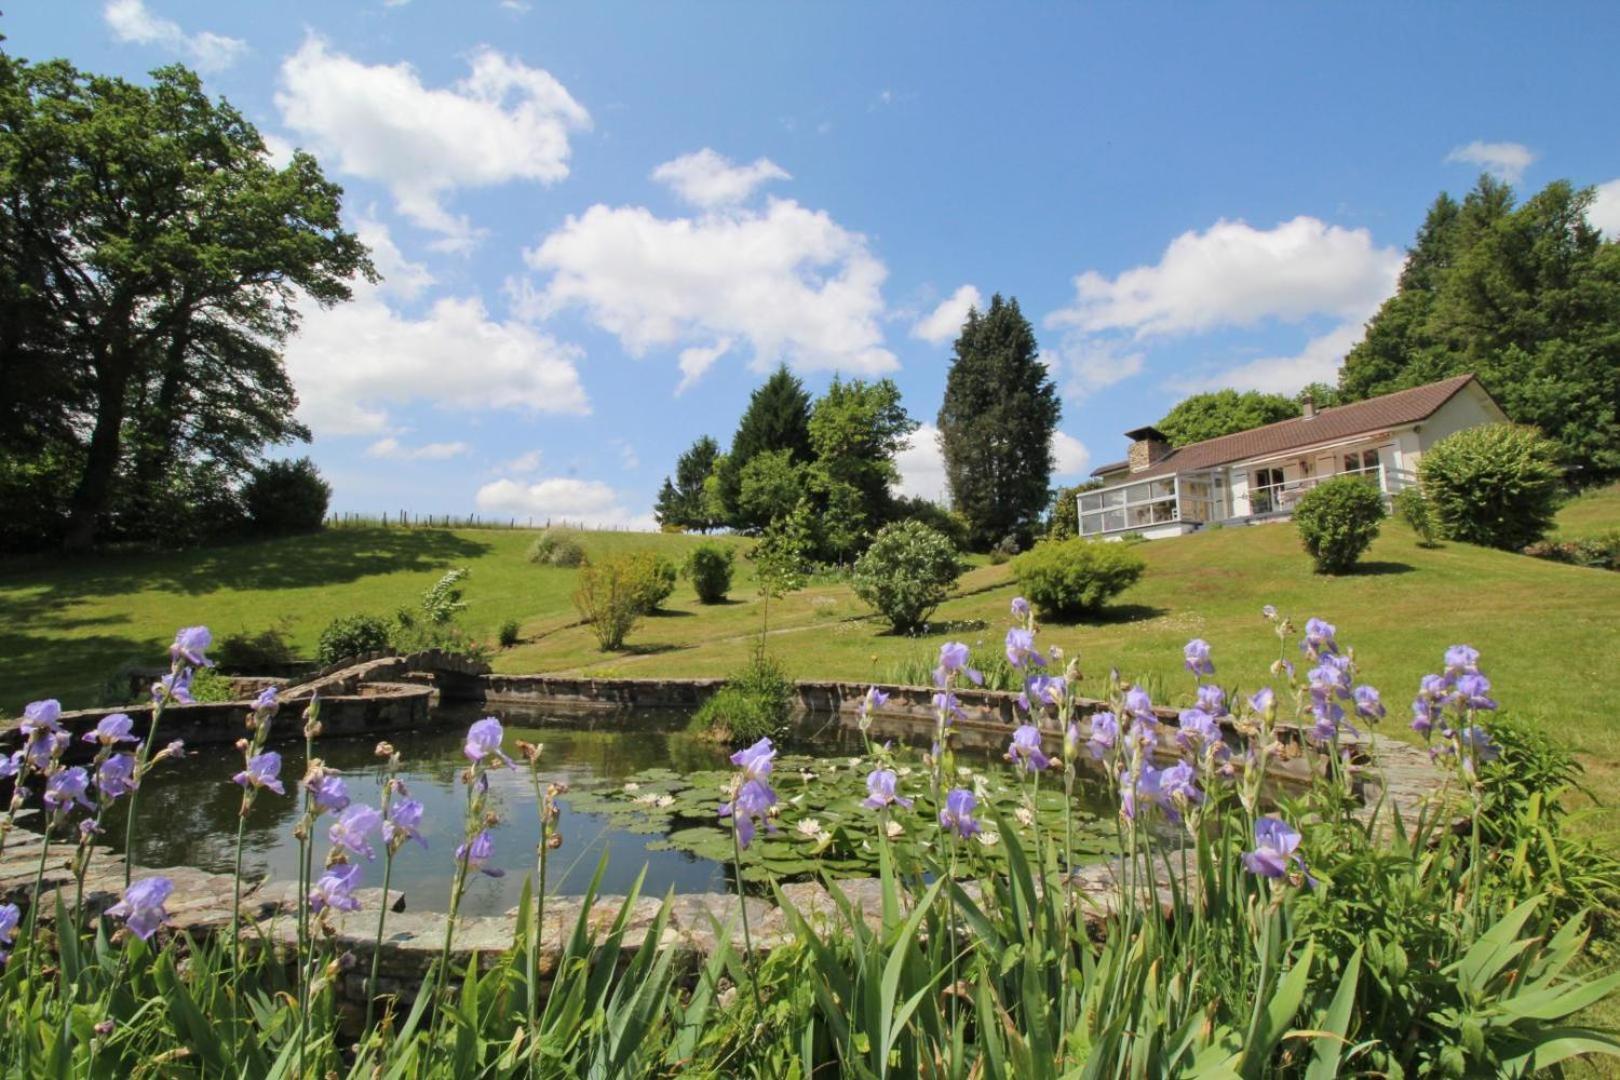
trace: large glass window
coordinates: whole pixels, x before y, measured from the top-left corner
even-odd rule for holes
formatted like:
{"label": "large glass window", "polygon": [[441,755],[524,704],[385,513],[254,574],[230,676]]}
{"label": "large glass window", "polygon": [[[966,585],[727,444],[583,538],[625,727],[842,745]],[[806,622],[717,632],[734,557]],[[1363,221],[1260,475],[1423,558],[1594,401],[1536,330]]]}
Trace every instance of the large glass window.
{"label": "large glass window", "polygon": [[1174,477],[1147,480],[1081,496],[1080,507],[1081,534],[1088,536],[1119,531],[1141,529],[1174,522],[1179,518],[1176,497],[1176,482]]}
{"label": "large glass window", "polygon": [[1284,479],[1283,470],[1279,468],[1257,468],[1250,472],[1250,505],[1252,514],[1267,514],[1278,508]]}

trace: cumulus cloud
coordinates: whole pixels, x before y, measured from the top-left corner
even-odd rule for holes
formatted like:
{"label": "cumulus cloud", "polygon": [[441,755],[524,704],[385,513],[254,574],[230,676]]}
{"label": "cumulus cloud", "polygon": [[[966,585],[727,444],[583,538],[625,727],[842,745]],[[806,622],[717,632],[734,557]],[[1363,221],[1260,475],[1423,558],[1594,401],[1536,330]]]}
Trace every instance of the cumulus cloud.
{"label": "cumulus cloud", "polygon": [[434,283],[435,279],[425,266],[406,257],[394,241],[388,228],[370,216],[359,219],[355,228],[356,235],[370,250],[372,260],[382,279],[381,285],[384,290],[407,300],[416,298],[421,292]]}
{"label": "cumulus cloud", "polygon": [[675,391],[677,397],[695,384],[731,346],[731,339],[727,338],[711,346],[694,346],[681,350],[678,365],[682,377]]}
{"label": "cumulus cloud", "polygon": [[591,410],[576,367],[581,352],[520,322],[494,320],[477,297],[448,297],[437,300],[419,317],[405,317],[389,305],[381,287],[360,285],[352,301],[326,310],[309,303],[303,311],[301,330],[289,341],[285,359],[300,397],[299,416],[320,435],[385,434],[390,425],[388,407],[418,401],[461,412],[495,409],[540,414],[587,414]]}
{"label": "cumulus cloud", "polygon": [[469,220],[446,209],[444,199],[458,188],[491,186],[519,180],[550,184],[568,176],[569,133],[590,127],[590,115],[551,74],[485,47],[471,55],[469,75],[446,88],[427,87],[409,64],[369,65],[330,49],[320,38],[311,35],[282,65],[275,99],[284,123],[340,172],[386,184],[400,212],[415,224],[441,236],[439,247],[467,251],[479,235]]}
{"label": "cumulus cloud", "polygon": [[142,0],[108,0],[103,9],[103,19],[120,42],[158,46],[171,53],[181,56],[202,72],[216,72],[229,67],[247,51],[246,41],[206,31],[188,34],[174,21],[160,17],[149,10]]}
{"label": "cumulus cloud", "polygon": [[465,455],[471,449],[467,443],[458,441],[430,443],[415,447],[405,446],[391,436],[376,441],[367,448],[366,453],[369,457],[400,461],[426,461],[445,460]]}
{"label": "cumulus cloud", "polygon": [[1323,334],[1310,338],[1298,354],[1260,358],[1202,376],[1179,376],[1168,381],[1171,388],[1187,393],[1225,388],[1291,394],[1314,382],[1336,383],[1338,369],[1347,353],[1364,336],[1364,323],[1359,320],[1350,320]]}
{"label": "cumulus cloud", "polygon": [[936,345],[941,345],[954,339],[960,332],[966,320],[969,311],[982,306],[982,295],[976,287],[970,284],[964,284],[926,315],[917,320],[911,328],[911,336]]}
{"label": "cumulus cloud", "polygon": [[496,480],[479,487],[475,499],[478,510],[494,514],[570,523],[590,527],[626,528],[649,531],[657,526],[650,514],[633,512],[626,508],[620,494],[609,485],[600,481],[566,477],[551,477],[528,483],[507,479]]}
{"label": "cumulus cloud", "polygon": [[1139,374],[1145,365],[1145,354],[1140,351],[1130,351],[1109,340],[1087,338],[1082,335],[1068,335],[1053,358],[1047,360],[1049,367],[1062,384],[1062,392],[1071,399],[1081,399]]}
{"label": "cumulus cloud", "polygon": [[1054,431],[1052,442],[1054,473],[1059,476],[1069,476],[1083,473],[1088,467],[1091,456],[1089,449],[1078,439],[1062,431]]}
{"label": "cumulus cloud", "polygon": [[542,452],[538,449],[533,449],[504,462],[498,467],[498,471],[509,473],[515,475],[527,475],[539,470],[542,460]]}
{"label": "cumulus cloud", "polygon": [[900,474],[900,480],[894,490],[903,497],[920,497],[945,505],[949,504],[948,487],[938,427],[924,422],[912,433],[903,447],[896,455],[895,462]]}
{"label": "cumulus cloud", "polygon": [[[653,348],[682,347],[716,350],[732,341],[748,343],[758,370],[783,361],[802,371],[834,370],[866,375],[896,370],[899,362],[883,344],[881,287],[887,272],[861,234],[843,228],[824,212],[812,211],[791,200],[772,199],[763,211],[738,208],[664,220],[643,207],[595,205],[568,220],[524,256],[531,268],[551,275],[541,287],[519,286],[517,308],[531,318],[545,318],[567,308],[581,308],[591,322],[615,336],[629,353],[640,357]],[[682,357],[683,389],[702,374],[720,354],[689,349]]]}
{"label": "cumulus cloud", "polygon": [[659,165],[651,174],[651,179],[669,185],[683,201],[702,208],[708,208],[745,202],[758,187],[770,181],[791,179],[790,174],[768,159],[761,156],[750,165],[737,165],[712,149],[705,148]]}
{"label": "cumulus cloud", "polygon": [[1620,240],[1620,178],[1596,186],[1594,200],[1588,211],[1587,218],[1591,225],[1613,240]]}
{"label": "cumulus cloud", "polygon": [[1498,178],[1510,183],[1518,183],[1526,168],[1536,160],[1536,154],[1524,145],[1512,142],[1487,142],[1476,140],[1465,145],[1452,149],[1444,160],[1448,163],[1460,163],[1473,165]]}

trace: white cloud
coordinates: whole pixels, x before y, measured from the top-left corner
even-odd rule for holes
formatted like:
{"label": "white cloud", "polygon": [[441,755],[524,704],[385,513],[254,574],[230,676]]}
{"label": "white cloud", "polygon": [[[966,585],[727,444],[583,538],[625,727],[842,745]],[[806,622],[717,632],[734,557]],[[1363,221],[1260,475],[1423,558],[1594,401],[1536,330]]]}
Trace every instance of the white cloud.
{"label": "white cloud", "polygon": [[1369,231],[1332,225],[1303,215],[1266,230],[1257,229],[1241,221],[1221,220],[1204,232],[1188,231],[1172,241],[1157,264],[1129,269],[1111,280],[1091,270],[1075,278],[1076,302],[1048,316],[1047,325],[1092,333],[1116,330],[1140,337],[1205,331],[1225,326],[1251,326],[1270,318],[1294,323],[1319,314],[1358,316],[1370,311],[1391,293],[1405,256],[1396,247],[1376,247]]}
{"label": "white cloud", "polygon": [[321,435],[385,434],[389,426],[388,407],[417,400],[462,412],[497,409],[549,414],[587,414],[591,410],[576,367],[581,352],[518,322],[493,320],[477,297],[440,298],[419,318],[404,317],[387,304],[381,288],[361,284],[353,301],[327,309],[305,304],[301,329],[287,345],[286,362],[300,397],[299,415]]}
{"label": "white cloud", "polygon": [[395,438],[390,436],[377,441],[367,448],[366,455],[370,457],[403,461],[421,461],[444,460],[464,455],[471,449],[467,443],[458,441],[430,443],[415,447],[409,447],[402,444]]}
{"label": "white cloud", "polygon": [[266,148],[266,154],[271,165],[277,169],[283,169],[291,162],[295,148],[291,142],[275,133],[261,130],[260,134]]}
{"label": "white cloud", "polygon": [[1054,464],[1054,473],[1058,476],[1069,476],[1083,473],[1089,464],[1091,456],[1089,449],[1078,439],[1062,431],[1054,431],[1052,445]]}
{"label": "white cloud", "polygon": [[1448,163],[1459,163],[1475,165],[1494,176],[1510,183],[1516,183],[1521,179],[1525,169],[1536,160],[1536,154],[1524,145],[1512,142],[1487,142],[1477,140],[1452,149],[1444,160]]}
{"label": "white cloud", "polygon": [[538,448],[526,452],[501,464],[498,470],[516,475],[527,475],[539,470],[542,460],[542,453]]}
{"label": "white cloud", "polygon": [[1140,351],[1125,351],[1117,343],[1101,338],[1088,338],[1081,335],[1067,335],[1054,360],[1047,360],[1055,375],[1068,375],[1062,389],[1066,397],[1080,399],[1139,374],[1145,365],[1145,354]]}
{"label": "white cloud", "polygon": [[[883,345],[881,287],[887,272],[862,235],[842,228],[825,213],[808,210],[792,200],[771,199],[765,210],[728,209],[690,218],[661,219],[643,207],[592,206],[524,253],[529,266],[552,275],[543,287],[520,297],[518,306],[527,316],[543,318],[570,307],[581,307],[593,323],[616,336],[628,352],[639,357],[654,347],[706,346],[732,338],[750,344],[756,369],[782,360],[803,371],[834,370],[866,375],[896,370],[899,361]],[[694,351],[685,357],[686,385],[714,360]]]}
{"label": "white cloud", "polygon": [[1364,320],[1350,320],[1321,335],[1311,338],[1297,354],[1290,356],[1264,357],[1206,375],[1176,377],[1168,381],[1171,388],[1187,393],[1226,388],[1286,394],[1292,394],[1313,382],[1336,383],[1339,366],[1347,353],[1364,336]]}
{"label": "white cloud", "polygon": [[1613,240],[1620,240],[1620,178],[1596,186],[1594,200],[1587,213],[1589,223]]}
{"label": "white cloud", "polygon": [[554,76],[484,46],[471,56],[469,75],[447,88],[427,88],[410,64],[368,65],[328,48],[322,40],[311,35],[282,65],[276,99],[284,124],[304,137],[341,172],[387,184],[401,213],[420,227],[441,234],[440,247],[465,252],[479,235],[469,220],[446,210],[443,199],[457,188],[491,186],[518,180],[553,183],[568,176],[569,133],[590,127],[590,116]]}
{"label": "white cloud", "polygon": [[970,284],[964,284],[926,315],[917,320],[910,330],[911,336],[937,345],[953,340],[961,331],[970,310],[983,306],[982,295],[976,287]]}
{"label": "white cloud", "polygon": [[632,471],[640,468],[640,460],[633,445],[626,440],[616,439],[614,443],[619,451],[621,463],[625,470]]}
{"label": "white cloud", "polygon": [[394,242],[387,226],[370,217],[363,217],[356,224],[355,233],[369,248],[373,262],[383,279],[381,288],[408,300],[416,297],[436,280],[424,265],[409,260]]}
{"label": "white cloud", "polygon": [[493,481],[480,487],[476,495],[477,509],[488,513],[583,525],[589,527],[619,527],[649,531],[657,526],[650,514],[635,514],[625,507],[619,493],[601,481],[555,476],[526,484],[508,478]]}
{"label": "white cloud", "polygon": [[931,424],[923,423],[911,435],[906,444],[896,455],[895,462],[900,474],[900,480],[895,489],[900,496],[925,498],[949,506],[948,487],[938,428]]}
{"label": "white cloud", "polygon": [[737,165],[708,147],[659,165],[651,174],[651,179],[669,185],[682,200],[702,208],[736,204],[746,201],[759,186],[770,181],[791,179],[790,174],[768,159],[761,156],[750,165]]}
{"label": "white cloud", "polygon": [[694,346],[684,349],[680,352],[678,364],[682,378],[675,391],[677,397],[695,384],[731,346],[731,339],[727,338],[711,346]]}
{"label": "white cloud", "polygon": [[242,40],[206,31],[188,34],[175,22],[156,15],[147,8],[142,0],[108,0],[103,9],[103,18],[119,41],[138,44],[157,45],[186,59],[201,72],[214,72],[228,68],[247,51],[247,44]]}

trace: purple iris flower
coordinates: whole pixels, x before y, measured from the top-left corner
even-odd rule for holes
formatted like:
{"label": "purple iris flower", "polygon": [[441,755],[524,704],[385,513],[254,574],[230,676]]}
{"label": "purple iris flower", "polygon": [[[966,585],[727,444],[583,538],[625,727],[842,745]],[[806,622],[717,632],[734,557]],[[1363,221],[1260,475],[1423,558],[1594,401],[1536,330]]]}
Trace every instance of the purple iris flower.
{"label": "purple iris flower", "polygon": [[1201,709],[1191,709],[1180,712],[1178,723],[1178,741],[1185,747],[1192,748],[1217,745],[1223,743],[1222,729],[1216,717]]}
{"label": "purple iris flower", "polygon": [[858,716],[863,720],[867,718],[872,710],[882,708],[889,700],[890,696],[876,686],[871,686],[861,699],[857,709]]}
{"label": "purple iris flower", "polygon": [[944,686],[949,676],[953,673],[959,672],[976,685],[982,685],[983,678],[980,672],[968,666],[970,655],[969,647],[965,643],[951,642],[941,645],[939,666],[934,673],[936,685]]}
{"label": "purple iris flower", "polygon": [[272,685],[264,688],[255,699],[254,707],[255,711],[265,711],[279,708],[279,690],[277,686]]}
{"label": "purple iris flower", "polygon": [[1412,704],[1413,717],[1410,726],[1413,731],[1428,737],[1436,724],[1440,722],[1442,715],[1441,703],[1437,700],[1420,693],[1414,700]]}
{"label": "purple iris flower", "polygon": [[[937,714],[948,727],[954,720],[966,720],[966,714],[956,696],[951,691],[941,691],[935,693],[932,698],[932,702]],[[1023,704],[1024,711],[1028,712],[1028,702],[1026,697]]]}
{"label": "purple iris flower", "polygon": [[1139,809],[1159,802],[1161,798],[1161,771],[1151,765],[1144,765],[1134,780],[1128,770],[1122,770],[1120,778],[1121,786],[1121,815],[1128,821],[1136,822]]}
{"label": "purple iris flower", "polygon": [[1304,639],[1300,642],[1300,650],[1314,659],[1327,655],[1337,654],[1339,649],[1336,639],[1336,626],[1314,617],[1307,620]]}
{"label": "purple iris flower", "polygon": [[308,897],[311,911],[317,914],[328,908],[339,911],[351,912],[360,909],[361,903],[351,894],[361,881],[362,867],[358,864],[339,864],[328,869],[315,883]]}
{"label": "purple iris flower", "polygon": [[191,665],[207,667],[213,664],[205,655],[212,642],[210,630],[205,626],[197,626],[179,629],[170,650],[171,658],[184,660]]}
{"label": "purple iris flower", "polygon": [[1105,759],[1116,747],[1120,733],[1117,719],[1112,712],[1100,712],[1092,716],[1088,743],[1092,756],[1099,761]]}
{"label": "purple iris flower", "polygon": [[1263,687],[1248,699],[1249,706],[1255,713],[1263,715],[1269,714],[1275,704],[1275,696],[1273,690],[1268,687]]}
{"label": "purple iris flower", "polygon": [[769,811],[777,802],[776,793],[768,784],[760,780],[747,780],[740,787],[732,802],[722,805],[719,810],[719,817],[733,817],[739,843],[742,848],[748,848],[755,833],[755,819],[765,821],[769,827]]}
{"label": "purple iris flower", "polygon": [[1491,688],[1490,680],[1482,674],[1473,673],[1462,675],[1456,679],[1453,700],[1459,708],[1467,710],[1495,710],[1498,706],[1496,701],[1488,696]]}
{"label": "purple iris flower", "polygon": [[1479,654],[1478,650],[1465,644],[1458,644],[1447,649],[1445,655],[1445,673],[1452,678],[1466,674],[1478,674],[1479,670],[1478,666]]}
{"label": "purple iris flower", "polygon": [[1060,705],[1066,693],[1067,683],[1062,675],[1043,675],[1032,676],[1026,683],[1028,700],[1041,707],[1049,705],[1056,706]]}
{"label": "purple iris flower", "polygon": [[1215,717],[1226,715],[1225,691],[1219,686],[1212,684],[1203,684],[1198,687],[1196,697],[1197,707]]}
{"label": "purple iris flower", "polygon": [[409,798],[394,800],[390,805],[387,818],[383,825],[383,835],[385,842],[396,850],[408,839],[416,840],[425,850],[428,846],[419,829],[423,816],[424,808],[422,802]]}
{"label": "purple iris flower", "polygon": [[472,724],[469,728],[464,749],[464,753],[470,761],[477,763],[492,755],[509,766],[513,766],[513,760],[502,750],[503,730],[500,721],[493,717],[487,717]]}
{"label": "purple iris flower", "polygon": [[1313,668],[1307,676],[1311,693],[1321,695],[1331,695],[1343,698],[1350,698],[1350,678],[1348,672],[1336,663],[1324,662]]}
{"label": "purple iris flower", "polygon": [[456,850],[455,857],[458,862],[464,861],[469,871],[476,871],[491,877],[502,877],[506,873],[503,869],[486,865],[494,854],[492,836],[488,830],[481,830],[470,842],[459,845]]}
{"label": "purple iris flower", "polygon": [[246,764],[245,769],[234,775],[231,780],[244,787],[265,788],[279,794],[285,795],[285,789],[279,777],[282,761],[280,754],[271,750],[250,757]]}
{"label": "purple iris flower", "polygon": [[1157,725],[1157,720],[1149,694],[1140,688],[1134,686],[1126,691],[1123,701],[1123,708],[1131,719],[1150,725]]}
{"label": "purple iris flower", "polygon": [[59,718],[62,710],[57,699],[45,699],[32,702],[25,706],[23,717],[19,724],[19,730],[25,735],[31,737],[44,732],[54,733],[62,730],[59,723]]}
{"label": "purple iris flower", "polygon": [[106,914],[124,920],[126,926],[142,940],[149,940],[168,917],[164,904],[174,889],[171,879],[159,876],[140,879],[126,888],[120,901],[106,910]]}
{"label": "purple iris flower", "polygon": [[964,788],[955,788],[947,794],[945,807],[939,811],[939,820],[942,828],[953,831],[962,839],[966,840],[980,831],[980,825],[972,814],[976,807],[976,797],[972,791]]}
{"label": "purple iris flower", "polygon": [[0,758],[0,779],[8,779],[14,777],[19,773],[24,756],[24,752],[20,750]]}
{"label": "purple iris flower", "polygon": [[82,736],[82,741],[109,746],[122,742],[136,742],[140,741],[132,734],[133,720],[127,714],[115,713],[105,717],[99,722],[94,730]]}
{"label": "purple iris flower", "polygon": [[108,799],[115,800],[135,790],[138,785],[135,776],[136,763],[132,754],[120,753],[109,757],[98,767],[95,778],[96,789]]}
{"label": "purple iris flower", "polygon": [[1071,762],[1077,759],[1084,741],[1081,729],[1077,720],[1071,720],[1064,732],[1063,743],[1063,755],[1065,760]]}
{"label": "purple iris flower", "polygon": [[1008,630],[1005,641],[1005,652],[1008,663],[1016,670],[1023,670],[1027,664],[1044,668],[1046,660],[1036,647],[1034,632],[1028,629],[1016,627]]}
{"label": "purple iris flower", "polygon": [[1267,604],[1262,607],[1262,616],[1268,620],[1275,621],[1278,615],[1278,610],[1273,604]]}
{"label": "purple iris flower", "polygon": [[1378,691],[1369,685],[1362,684],[1355,687],[1353,693],[1356,713],[1367,720],[1374,721],[1381,719],[1387,714]]}
{"label": "purple iris flower", "polygon": [[1354,728],[1345,722],[1345,712],[1337,702],[1327,698],[1314,696],[1310,711],[1315,720],[1308,734],[1317,741],[1326,742],[1336,739],[1342,727],[1356,733]]}
{"label": "purple iris flower", "polygon": [[16,938],[20,922],[20,910],[16,904],[0,904],[0,965],[8,959],[9,953],[9,946]]}
{"label": "purple iris flower", "polygon": [[1192,766],[1186,762],[1179,762],[1159,772],[1158,778],[1160,798],[1172,809],[1195,805],[1203,801],[1204,795],[1196,785],[1196,773]]}
{"label": "purple iris flower", "polygon": [[53,812],[65,812],[76,802],[87,809],[96,809],[86,796],[89,786],[89,776],[84,768],[76,766],[61,771],[52,776],[47,783],[44,794],[44,804],[47,810]]}
{"label": "purple iris flower", "polygon": [[155,702],[159,702],[170,699],[181,704],[193,704],[194,700],[189,690],[193,672],[188,667],[177,674],[173,673],[164,676],[152,686],[152,696]]}
{"label": "purple iris flower", "polygon": [[350,800],[346,790],[346,784],[340,776],[329,772],[323,772],[305,785],[312,796],[317,813],[328,812],[338,812],[349,806]]}
{"label": "purple iris flower", "polygon": [[896,790],[897,776],[891,769],[875,769],[867,777],[868,797],[862,802],[868,809],[881,810],[895,803],[909,810],[913,805],[913,800],[897,795]]}
{"label": "purple iris flower", "polygon": [[762,738],[751,746],[735,752],[730,758],[731,763],[741,769],[745,781],[768,782],[774,766],[774,759],[776,752],[769,738]]}
{"label": "purple iris flower", "polygon": [[1196,638],[1188,642],[1184,648],[1184,667],[1191,673],[1201,676],[1212,676],[1216,671],[1210,655],[1210,646],[1204,639]]}
{"label": "purple iris flower", "polygon": [[49,732],[43,730],[28,740],[23,752],[30,766],[37,771],[42,771],[49,767],[64,751],[70,742],[71,737],[64,731]]}
{"label": "purple iris flower", "polygon": [[328,839],[333,846],[352,855],[365,857],[368,861],[375,858],[375,852],[369,842],[369,835],[379,829],[382,823],[382,815],[376,810],[368,806],[357,804],[346,808],[328,829]]}
{"label": "purple iris flower", "polygon": [[1458,734],[1459,743],[1462,749],[1462,763],[1465,770],[1471,775],[1475,775],[1478,764],[1497,760],[1500,756],[1501,751],[1484,728],[1474,725],[1463,729]]}
{"label": "purple iris flower", "polygon": [[1290,864],[1298,868],[1308,882],[1314,884],[1314,880],[1309,877],[1303,858],[1296,852],[1301,840],[1301,834],[1279,818],[1267,816],[1259,819],[1255,825],[1256,849],[1241,856],[1245,867],[1251,873],[1273,879],[1280,879],[1287,876]]}
{"label": "purple iris flower", "polygon": [[1040,730],[1033,725],[1025,724],[1015,730],[1007,754],[1008,760],[1021,765],[1028,771],[1036,772],[1046,770],[1050,764],[1050,759],[1043,753]]}
{"label": "purple iris flower", "polygon": [[1029,602],[1026,598],[1020,596],[1014,598],[1011,602],[1010,610],[1013,616],[1021,618],[1027,618],[1031,610]]}

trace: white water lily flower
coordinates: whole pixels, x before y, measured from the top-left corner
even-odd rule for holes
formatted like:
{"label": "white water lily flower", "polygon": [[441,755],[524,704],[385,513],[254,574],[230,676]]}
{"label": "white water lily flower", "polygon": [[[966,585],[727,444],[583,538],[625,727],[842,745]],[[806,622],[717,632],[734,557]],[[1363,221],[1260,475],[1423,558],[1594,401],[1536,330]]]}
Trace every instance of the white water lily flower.
{"label": "white water lily flower", "polygon": [[886,824],[886,833],[888,837],[892,839],[903,835],[904,830],[898,821],[890,820]]}
{"label": "white water lily flower", "polygon": [[794,826],[798,832],[810,839],[817,839],[822,835],[824,830],[819,820],[812,818],[803,818]]}
{"label": "white water lily flower", "polygon": [[1034,815],[1028,807],[1024,806],[1015,807],[1014,815],[1018,822],[1026,827],[1032,825],[1034,821]]}
{"label": "white water lily flower", "polygon": [[627,792],[633,792],[638,791],[640,787],[639,783],[633,782],[628,782],[624,784],[624,790]]}
{"label": "white water lily flower", "polygon": [[999,842],[999,834],[995,832],[985,830],[975,834],[977,840],[985,847],[991,847]]}
{"label": "white water lily flower", "polygon": [[657,793],[650,792],[645,794],[639,795],[633,801],[638,804],[651,805],[657,803],[660,797]]}
{"label": "white water lily flower", "polygon": [[895,770],[898,777],[904,778],[910,776],[912,772],[911,766],[900,766]]}
{"label": "white water lily flower", "polygon": [[666,794],[658,796],[656,802],[656,806],[660,808],[665,808],[671,805],[676,801],[673,795]]}

